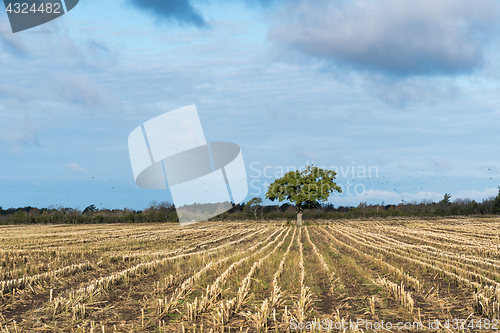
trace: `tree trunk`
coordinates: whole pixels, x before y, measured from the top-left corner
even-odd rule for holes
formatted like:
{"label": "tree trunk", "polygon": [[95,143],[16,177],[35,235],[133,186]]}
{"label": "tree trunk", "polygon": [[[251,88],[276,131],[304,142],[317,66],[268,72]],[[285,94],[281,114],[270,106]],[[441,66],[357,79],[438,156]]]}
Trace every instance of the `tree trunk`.
{"label": "tree trunk", "polygon": [[303,210],[301,206],[297,206],[296,211],[297,209],[297,220],[296,225],[298,226],[302,226],[302,216]]}

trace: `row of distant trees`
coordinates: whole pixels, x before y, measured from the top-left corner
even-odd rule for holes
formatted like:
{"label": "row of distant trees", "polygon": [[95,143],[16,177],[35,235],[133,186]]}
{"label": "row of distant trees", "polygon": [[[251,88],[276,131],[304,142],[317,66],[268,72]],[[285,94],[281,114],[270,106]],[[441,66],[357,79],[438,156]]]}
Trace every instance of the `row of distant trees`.
{"label": "row of distant trees", "polygon": [[[366,218],[407,217],[413,216],[418,217],[446,216],[463,215],[500,215],[500,190],[498,195],[478,202],[468,199],[458,199],[450,201],[451,195],[447,193],[440,202],[434,202],[430,200],[424,200],[421,202],[403,202],[396,205],[392,204],[386,205],[384,203],[375,205],[369,205],[365,202],[360,203],[357,207],[345,207],[341,206],[336,208],[330,203],[323,204],[304,210],[303,219],[330,219],[353,218]],[[241,209],[237,206],[226,213],[228,219],[248,219],[249,216],[255,219],[278,219],[283,218],[290,219],[294,219],[296,214],[296,210],[294,206],[286,203],[279,206],[262,206],[260,198],[254,198],[247,203],[242,205]]]}
{"label": "row of distant trees", "polygon": [[[479,202],[467,199],[450,200],[450,194],[445,194],[444,198],[438,202],[427,200],[420,202],[404,202],[397,205],[389,204],[369,205],[363,202],[356,207],[335,207],[332,203],[320,204],[304,210],[303,216],[304,220],[319,219],[364,218],[407,217],[413,216],[422,217],[461,215],[495,215],[500,214],[500,194],[496,197],[483,200]],[[95,205],[91,205],[82,210],[63,207],[35,208],[31,207],[0,209],[0,224],[73,224],[96,223],[129,223],[152,222],[178,222],[177,216],[174,205],[168,202],[152,202],[145,210],[115,209],[98,209]],[[262,205],[261,198],[254,198],[246,203],[234,205],[232,209],[210,220],[272,220],[278,219],[289,220],[295,220],[297,215],[295,206],[288,203],[277,205]]]}
{"label": "row of distant trees", "polygon": [[[271,201],[286,202],[280,205],[262,206],[262,198],[253,198],[249,202],[235,205],[228,211],[212,218],[216,220],[246,220],[253,215],[253,219],[296,219],[296,224],[301,225],[303,219],[362,218],[380,218],[394,216],[435,216],[458,215],[483,215],[500,214],[500,191],[496,198],[492,198],[478,202],[466,199],[450,201],[451,195],[446,193],[443,199],[437,203],[430,201],[403,203],[396,205],[368,205],[364,202],[355,207],[335,207],[326,201],[333,192],[342,192],[341,188],[334,182],[336,175],[335,171],[308,165],[302,171],[298,170],[290,171],[270,184],[265,196]],[[81,211],[71,208],[55,207],[40,209],[31,207],[3,210],[0,206],[0,223],[8,224],[35,223],[66,223],[70,224],[87,223],[146,222],[178,222],[175,206],[167,202],[156,203],[152,202],[148,208],[141,211],[99,209],[93,204]],[[215,205],[194,204],[188,210],[207,216],[214,215],[209,212]]]}
{"label": "row of distant trees", "polygon": [[0,206],[0,224],[81,224],[104,223],[125,223],[148,222],[176,222],[178,221],[174,205],[168,202],[159,202],[153,201],[145,210],[117,209],[99,209],[93,204],[82,210],[64,207],[57,207],[39,208],[28,206],[29,207],[2,209]]}

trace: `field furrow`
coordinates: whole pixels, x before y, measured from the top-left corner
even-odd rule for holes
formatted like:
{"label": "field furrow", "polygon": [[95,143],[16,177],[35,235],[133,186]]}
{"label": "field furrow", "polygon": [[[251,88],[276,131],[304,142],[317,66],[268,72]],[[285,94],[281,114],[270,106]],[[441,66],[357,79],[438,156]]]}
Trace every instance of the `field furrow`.
{"label": "field furrow", "polygon": [[173,224],[155,224],[0,226],[0,332],[93,332],[173,332],[193,333],[240,332],[379,332],[372,327],[383,322],[410,324],[418,329],[383,327],[385,332],[440,332],[428,326],[439,319],[441,332],[500,332],[500,219],[483,217],[417,220],[413,219],[309,221],[310,225],[291,227],[282,222],[203,222],[183,228]]}

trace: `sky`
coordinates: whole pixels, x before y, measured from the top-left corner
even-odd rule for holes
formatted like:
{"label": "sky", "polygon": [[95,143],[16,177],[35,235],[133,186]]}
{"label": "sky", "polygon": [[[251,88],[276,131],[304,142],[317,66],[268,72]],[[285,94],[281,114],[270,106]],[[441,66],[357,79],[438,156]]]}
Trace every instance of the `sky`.
{"label": "sky", "polygon": [[247,173],[249,192],[245,200],[264,194],[268,184],[288,170],[310,164],[334,169],[343,192],[329,197],[334,206],[409,202],[440,201],[447,192],[455,199],[483,200],[496,195],[500,184],[500,65],[500,2],[493,0],[473,2],[463,0],[419,1],[383,0],[171,0],[83,0],[70,12],[46,24],[13,34],[5,11],[0,13],[0,207],[61,206],[83,209],[92,204],[101,209],[144,209],[153,201],[173,201],[169,190],[147,190],[136,186],[128,152],[128,135],[139,125],[166,112],[195,103],[206,140],[230,142],[240,145]]}

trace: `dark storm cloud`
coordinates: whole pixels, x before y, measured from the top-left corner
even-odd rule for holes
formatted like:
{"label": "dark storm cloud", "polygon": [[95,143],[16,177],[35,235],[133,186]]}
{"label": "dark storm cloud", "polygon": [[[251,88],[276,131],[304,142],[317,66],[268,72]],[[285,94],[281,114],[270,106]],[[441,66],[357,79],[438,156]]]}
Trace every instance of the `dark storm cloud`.
{"label": "dark storm cloud", "polygon": [[[192,4],[192,0],[170,0],[166,1],[150,0],[126,0],[132,5],[137,8],[151,13],[158,18],[163,20],[175,22],[184,25],[193,25],[200,28],[206,27],[208,25],[203,16]],[[251,8],[253,7],[268,8],[276,4],[284,2],[295,1],[297,0],[236,0],[244,3]],[[216,6],[224,6],[225,3],[230,2],[235,2],[235,0],[205,0],[205,2],[210,3]]]}
{"label": "dark storm cloud", "polygon": [[305,0],[287,5],[270,29],[269,39],[301,53],[329,61],[340,67],[345,67],[399,76],[426,75],[451,75],[471,72],[482,67],[484,49],[498,34],[500,12],[498,2],[491,0],[476,2],[464,0],[427,0],[413,1],[391,0],[364,1],[360,0],[342,1]]}
{"label": "dark storm cloud", "polygon": [[166,1],[150,0],[128,0],[130,4],[142,10],[150,12],[158,18],[176,22],[183,25],[193,25],[197,27],[205,27],[207,24],[202,16],[191,4],[190,0],[170,0]]}

